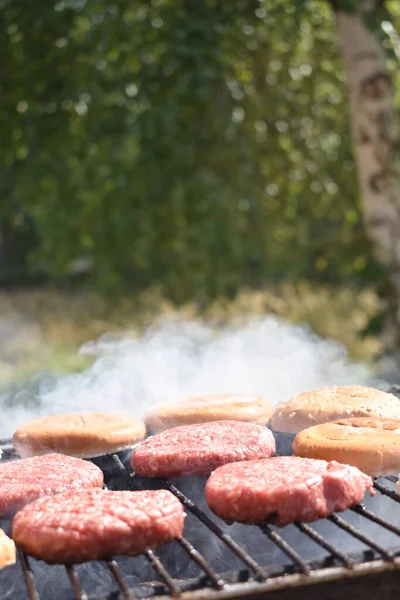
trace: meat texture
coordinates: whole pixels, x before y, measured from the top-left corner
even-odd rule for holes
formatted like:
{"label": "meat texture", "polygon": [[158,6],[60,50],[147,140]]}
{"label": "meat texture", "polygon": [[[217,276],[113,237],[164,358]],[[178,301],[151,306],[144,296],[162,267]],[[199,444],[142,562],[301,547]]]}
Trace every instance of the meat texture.
{"label": "meat texture", "polygon": [[216,421],[207,423],[187,425],[169,429],[139,444],[132,454],[131,463],[134,470],[140,475],[147,477],[157,477],[161,478],[185,475],[208,475],[218,466],[231,462],[265,458],[271,456],[275,451],[275,441],[271,432],[262,425],[247,422],[227,421]]}
{"label": "meat texture", "polygon": [[207,481],[205,492],[207,502],[212,511],[225,520],[252,523],[267,521],[281,526],[298,521],[311,522],[329,515],[336,511],[342,511],[360,502],[366,490],[374,494],[372,479],[354,467],[333,462],[295,457],[276,457],[271,459],[230,464],[218,468]]}
{"label": "meat texture", "polygon": [[92,487],[103,487],[103,475],[101,470],[93,464],[83,460],[58,454],[49,454],[44,456],[34,457],[6,463],[0,465],[0,517],[10,516],[27,504],[32,502],[41,496],[57,494],[68,490]]}
{"label": "meat texture", "polygon": [[106,558],[114,554],[137,555],[146,550],[171,541],[182,536],[185,515],[182,505],[173,494],[165,490],[137,491],[111,491],[100,489],[69,492],[54,496],[42,498],[27,506],[14,516],[11,535],[24,552],[49,563],[78,563],[90,560]]}

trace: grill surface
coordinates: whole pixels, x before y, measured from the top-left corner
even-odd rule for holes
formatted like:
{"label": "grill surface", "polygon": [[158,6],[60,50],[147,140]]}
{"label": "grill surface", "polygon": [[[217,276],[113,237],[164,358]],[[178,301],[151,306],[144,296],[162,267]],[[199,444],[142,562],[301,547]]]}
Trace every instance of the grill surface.
{"label": "grill surface", "polygon": [[[166,488],[179,498],[186,509],[185,538],[139,557],[120,557],[81,566],[49,566],[19,552],[17,565],[0,571],[0,588],[3,598],[38,600],[54,598],[61,600],[107,600],[180,597],[190,600],[202,599],[215,600],[234,598],[281,600],[302,597],[336,599],[344,594],[351,598],[372,597],[391,598],[400,587],[400,499],[395,490],[395,477],[375,481],[376,496],[364,504],[313,524],[296,523],[280,529],[266,524],[258,526],[235,525],[229,526],[208,511],[203,494],[205,478],[182,478],[178,480],[147,480],[132,474],[129,465],[129,454],[104,455],[93,460],[104,472],[106,486],[112,489],[133,489]],[[3,441],[3,461],[16,459],[8,441]],[[0,526],[10,533],[10,521],[0,521]],[[20,589],[15,583],[20,580]]]}

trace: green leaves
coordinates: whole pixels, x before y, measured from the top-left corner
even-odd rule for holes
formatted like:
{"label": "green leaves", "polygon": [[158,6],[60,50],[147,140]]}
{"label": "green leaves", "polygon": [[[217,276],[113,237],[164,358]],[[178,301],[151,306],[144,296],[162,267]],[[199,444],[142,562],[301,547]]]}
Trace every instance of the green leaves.
{"label": "green leaves", "polygon": [[194,298],[200,301],[219,294],[231,294],[241,285],[258,285],[270,278],[314,277],[336,280],[345,277],[363,277],[372,263],[362,230],[356,176],[351,156],[346,82],[337,49],[334,18],[328,3],[244,0],[233,5],[216,2],[187,3],[177,0],[130,3],[126,0],[90,3],[42,1],[41,11],[31,10],[20,0],[6,6],[0,26],[0,136],[0,192],[2,197],[0,213],[11,250],[16,230],[27,240],[26,222],[31,233],[22,258],[55,282],[66,280],[77,261],[89,265],[92,282],[106,290],[126,285],[140,289],[159,282],[176,302]]}
{"label": "green leaves", "polygon": [[355,13],[357,9],[360,5],[360,0],[333,0],[333,3],[335,10],[341,10],[350,13]]}

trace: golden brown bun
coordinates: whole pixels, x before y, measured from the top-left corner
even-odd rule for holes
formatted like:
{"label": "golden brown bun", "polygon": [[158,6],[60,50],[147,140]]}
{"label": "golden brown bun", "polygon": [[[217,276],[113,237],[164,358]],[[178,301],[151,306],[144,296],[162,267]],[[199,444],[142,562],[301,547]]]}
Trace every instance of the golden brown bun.
{"label": "golden brown bun", "polygon": [[215,394],[209,395],[193,396],[156,405],[146,417],[146,423],[151,432],[156,433],[175,426],[222,420],[233,420],[267,424],[275,408],[268,400],[261,396],[250,394]]}
{"label": "golden brown bun", "polygon": [[397,474],[400,470],[400,420],[375,417],[368,418],[363,417],[338,420],[333,422],[317,425],[302,431],[295,438],[293,442],[293,450],[296,456],[334,461],[355,466],[368,475],[375,477],[392,474]]}
{"label": "golden brown bun", "polygon": [[76,457],[91,457],[128,448],[144,438],[146,434],[146,428],[144,422],[137,418],[128,414],[112,413],[76,413],[56,415],[39,418],[24,425],[15,432],[13,438],[13,446],[17,454],[23,458],[53,452],[61,453]]}
{"label": "golden brown bun", "polygon": [[400,419],[400,400],[394,395],[372,388],[360,386],[342,386],[340,387],[329,387],[311,390],[292,397],[280,404],[271,419],[271,426],[274,431],[296,434],[309,427],[319,424],[344,418],[357,417],[379,417]]}
{"label": "golden brown bun", "polygon": [[15,564],[16,560],[16,549],[13,540],[8,537],[2,529],[0,529],[0,569],[10,565]]}

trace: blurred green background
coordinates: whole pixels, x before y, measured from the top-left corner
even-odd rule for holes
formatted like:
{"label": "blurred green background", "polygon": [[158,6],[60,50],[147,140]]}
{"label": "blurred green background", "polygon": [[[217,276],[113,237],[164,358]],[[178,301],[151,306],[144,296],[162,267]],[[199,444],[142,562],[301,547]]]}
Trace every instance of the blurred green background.
{"label": "blurred green background", "polygon": [[[293,320],[309,322],[317,332],[343,341],[355,357],[368,358],[379,350],[379,343],[373,336],[364,341],[358,336],[373,316],[378,302],[372,288],[382,275],[372,258],[363,227],[356,173],[351,150],[346,77],[338,49],[333,11],[328,2],[273,0],[227,2],[174,0],[91,2],[76,0],[31,2],[2,0],[0,26],[0,277],[0,317],[3,321],[3,348],[0,358],[0,381],[44,367],[68,371],[84,364],[74,353],[80,343],[103,332],[131,328],[138,330],[163,312],[207,316],[222,320],[245,311],[276,313]],[[400,2],[389,2],[380,29],[393,76],[398,84]],[[32,346],[26,336],[33,327],[37,334]],[[10,334],[6,324],[18,323]]]}

